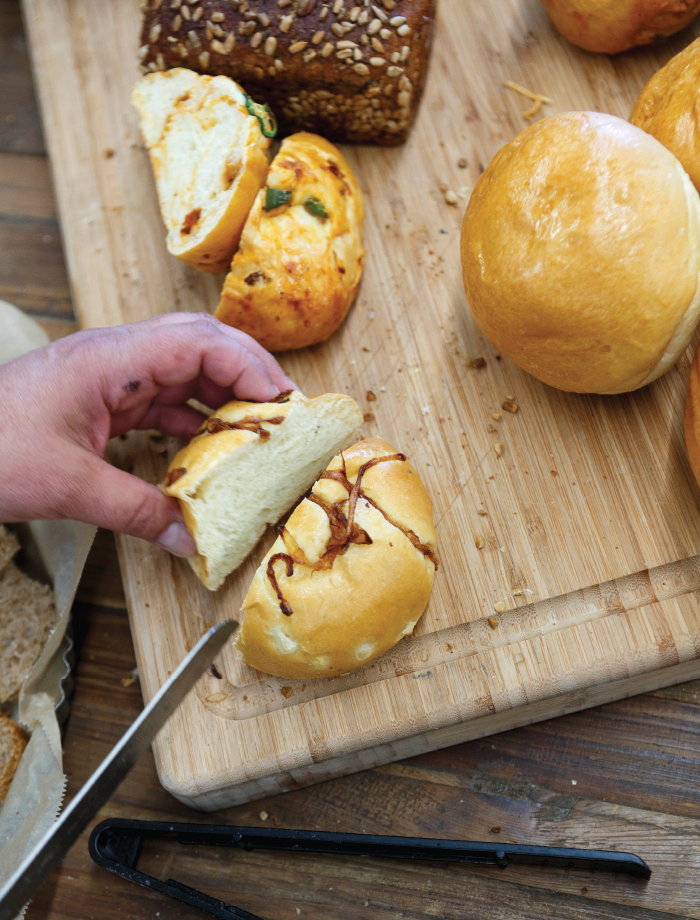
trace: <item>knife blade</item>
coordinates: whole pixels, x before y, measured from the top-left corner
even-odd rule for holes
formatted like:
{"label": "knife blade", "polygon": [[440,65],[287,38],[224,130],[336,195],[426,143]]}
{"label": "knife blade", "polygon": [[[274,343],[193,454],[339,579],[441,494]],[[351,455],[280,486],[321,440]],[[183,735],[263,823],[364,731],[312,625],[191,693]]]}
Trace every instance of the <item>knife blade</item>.
{"label": "knife blade", "polygon": [[21,909],[30,899],[113,792],[234,631],[237,626],[235,621],[229,620],[210,629],[198,642],[162,687],[51,827],[0,890],[0,920],[14,920]]}

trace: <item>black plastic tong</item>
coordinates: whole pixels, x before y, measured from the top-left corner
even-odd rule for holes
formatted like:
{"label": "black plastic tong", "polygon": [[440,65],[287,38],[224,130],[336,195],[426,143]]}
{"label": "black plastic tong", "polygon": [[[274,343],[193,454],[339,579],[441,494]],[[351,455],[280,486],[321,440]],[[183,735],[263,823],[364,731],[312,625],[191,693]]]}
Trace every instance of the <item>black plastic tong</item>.
{"label": "black plastic tong", "polygon": [[462,841],[305,831],[265,828],[110,819],[95,826],[89,841],[90,855],[97,864],[122,877],[196,908],[220,920],[262,920],[257,916],[213,898],[172,879],[163,882],[137,870],[137,865],[144,840],[175,840],[184,845],[205,845],[357,856],[366,856],[475,864],[504,868],[512,864],[618,872],[646,880],[651,877],[651,870],[643,860],[634,854],[606,851]]}

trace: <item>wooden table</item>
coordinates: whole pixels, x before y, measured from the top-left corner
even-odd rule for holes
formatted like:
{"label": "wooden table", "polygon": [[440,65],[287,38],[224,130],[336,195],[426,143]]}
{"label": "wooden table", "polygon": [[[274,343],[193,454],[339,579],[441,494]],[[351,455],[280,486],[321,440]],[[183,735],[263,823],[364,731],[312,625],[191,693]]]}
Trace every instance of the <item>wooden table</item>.
{"label": "wooden table", "polygon": [[[382,861],[232,852],[147,850],[142,866],[162,878],[173,876],[271,920],[287,918],[374,920],[379,917],[440,918],[598,920],[700,917],[700,680],[687,684],[521,729],[219,813],[216,820],[231,823],[563,845],[604,837],[611,848],[642,852],[655,870],[650,885],[611,876],[524,869],[493,870],[435,864],[403,865]],[[53,338],[76,329],[43,141],[17,0],[0,0],[0,295],[38,318]],[[100,533],[86,570],[74,616],[78,656],[75,696],[64,739],[69,798],[79,788],[142,707],[139,683],[128,681],[135,663],[112,536]],[[106,920],[111,917],[193,919],[204,915],[152,895],[96,868],[88,858],[85,833],[28,909],[28,920]],[[99,816],[201,821],[205,817],[180,805],[159,786],[151,755],[145,755]]]}

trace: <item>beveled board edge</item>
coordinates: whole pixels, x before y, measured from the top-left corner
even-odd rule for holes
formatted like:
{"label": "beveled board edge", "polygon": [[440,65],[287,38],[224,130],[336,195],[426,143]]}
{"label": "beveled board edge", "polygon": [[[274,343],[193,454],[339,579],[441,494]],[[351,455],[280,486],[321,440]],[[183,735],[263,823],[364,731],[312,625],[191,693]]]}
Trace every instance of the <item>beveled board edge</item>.
{"label": "beveled board edge", "polygon": [[336,757],[280,773],[271,773],[255,780],[222,788],[215,792],[189,796],[169,787],[167,778],[159,774],[162,784],[180,802],[199,811],[210,812],[246,803],[265,797],[286,792],[469,741],[591,708],[686,681],[700,678],[700,658],[592,687],[571,690],[556,697],[410,737]]}

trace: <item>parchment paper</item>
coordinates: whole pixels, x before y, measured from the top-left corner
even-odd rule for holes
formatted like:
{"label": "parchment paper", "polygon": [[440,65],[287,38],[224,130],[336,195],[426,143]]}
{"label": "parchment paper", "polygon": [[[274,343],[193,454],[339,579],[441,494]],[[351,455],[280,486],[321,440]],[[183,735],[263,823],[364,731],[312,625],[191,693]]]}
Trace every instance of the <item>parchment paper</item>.
{"label": "parchment paper", "polygon": [[[58,815],[65,790],[60,733],[55,708],[61,699],[60,681],[66,670],[63,658],[65,647],[64,639],[77,586],[96,531],[94,526],[68,521],[36,521],[29,524],[32,537],[53,584],[58,618],[56,626],[41,654],[24,683],[13,716],[32,734],[0,813],[0,885],[12,874],[32,847],[53,823]],[[0,300],[0,364],[48,342],[48,337],[38,324],[10,304]]]}

